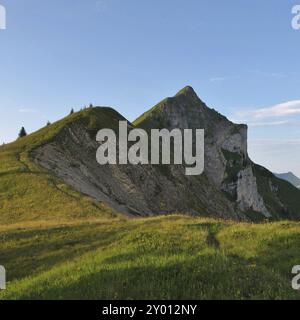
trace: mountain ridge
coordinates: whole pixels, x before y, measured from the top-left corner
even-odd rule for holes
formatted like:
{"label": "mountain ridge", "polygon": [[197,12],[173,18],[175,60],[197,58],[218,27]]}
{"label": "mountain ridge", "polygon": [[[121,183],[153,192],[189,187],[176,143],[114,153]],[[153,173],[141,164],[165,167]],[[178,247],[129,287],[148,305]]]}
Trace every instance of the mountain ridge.
{"label": "mountain ridge", "polygon": [[[96,150],[98,146],[95,137],[98,130],[104,128],[118,129],[118,121],[127,119],[110,107],[95,107],[78,112],[13,143],[0,148],[0,157],[14,159],[11,164],[17,175],[5,183],[15,184],[24,172],[31,174],[46,174],[49,181],[55,181],[55,185],[67,189],[69,193],[76,192],[76,197],[85,199],[94,210],[88,209],[91,215],[99,215],[104,207],[106,212],[118,212],[138,216],[145,216],[181,212],[196,215],[211,216],[237,220],[290,219],[299,219],[300,213],[299,190],[272,175],[268,170],[253,163],[247,154],[247,125],[235,124],[213,109],[206,106],[191,87],[187,86],[181,90],[173,97],[164,99],[128,126],[132,128],[142,128],[146,130],[166,128],[170,130],[174,128],[205,129],[205,149],[206,161],[205,172],[202,176],[189,177],[185,176],[183,167],[178,165],[137,166],[127,165],[99,166],[96,161]],[[27,210],[34,210],[36,218],[43,217],[43,205],[36,200],[30,201],[35,210],[26,207],[20,210],[21,200],[26,196],[15,196],[14,200],[19,209],[17,219],[23,219]],[[13,220],[9,212],[14,208],[9,200],[10,188],[2,196],[7,206],[0,213],[5,212],[4,216]],[[56,210],[64,211],[63,205],[54,201]],[[1,166],[0,177],[4,174],[9,177],[7,170]],[[83,206],[81,210],[77,211],[79,215],[85,215]],[[17,193],[27,192],[25,187]],[[59,190],[56,196],[65,190]],[[100,204],[102,209],[96,208]],[[41,198],[45,199],[46,194]]]}

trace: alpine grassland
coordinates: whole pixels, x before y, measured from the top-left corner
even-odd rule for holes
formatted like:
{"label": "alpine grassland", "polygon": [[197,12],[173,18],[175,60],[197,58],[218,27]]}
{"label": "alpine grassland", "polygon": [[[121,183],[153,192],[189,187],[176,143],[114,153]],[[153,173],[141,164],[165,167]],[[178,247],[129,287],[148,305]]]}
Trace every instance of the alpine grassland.
{"label": "alpine grassland", "polygon": [[153,217],[138,217],[121,215],[102,203],[74,190],[51,172],[38,166],[31,156],[31,150],[54,139],[63,128],[67,128],[69,123],[78,121],[84,123],[86,128],[94,134],[97,129],[106,126],[117,127],[120,115],[109,108],[92,108],[71,115],[15,142],[0,147],[0,264],[6,268],[7,278],[7,289],[0,292],[0,299],[274,299],[300,299],[300,293],[292,289],[291,282],[293,276],[291,272],[294,265],[300,264],[300,221],[261,221],[257,223],[232,221],[214,218],[188,216],[180,213]]}
{"label": "alpine grassland", "polygon": [[0,262],[6,267],[8,280],[7,290],[0,292],[0,299],[299,299],[299,293],[291,288],[292,267],[300,261],[300,222],[280,222],[253,224],[202,218],[196,218],[178,215],[156,217],[135,219],[118,217],[114,218],[88,219],[57,223],[53,221],[38,221],[0,226]]}

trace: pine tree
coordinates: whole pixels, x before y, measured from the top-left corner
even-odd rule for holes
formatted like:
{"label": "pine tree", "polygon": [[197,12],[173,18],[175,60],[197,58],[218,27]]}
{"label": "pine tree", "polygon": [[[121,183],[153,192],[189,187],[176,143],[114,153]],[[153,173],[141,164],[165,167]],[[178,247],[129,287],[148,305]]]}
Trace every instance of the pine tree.
{"label": "pine tree", "polygon": [[47,123],[47,126],[51,125],[51,122],[49,120]]}
{"label": "pine tree", "polygon": [[74,109],[72,108],[70,112],[70,115],[74,113]]}
{"label": "pine tree", "polygon": [[89,108],[93,108],[93,104],[91,103],[89,106]]}
{"label": "pine tree", "polygon": [[27,136],[27,135],[26,131],[24,127],[22,127],[19,133],[18,137],[21,138]]}

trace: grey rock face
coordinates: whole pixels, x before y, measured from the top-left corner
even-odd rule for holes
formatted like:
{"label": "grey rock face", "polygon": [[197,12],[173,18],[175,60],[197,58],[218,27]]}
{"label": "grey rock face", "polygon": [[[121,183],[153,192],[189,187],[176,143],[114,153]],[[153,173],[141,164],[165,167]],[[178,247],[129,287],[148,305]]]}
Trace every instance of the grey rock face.
{"label": "grey rock face", "polygon": [[251,210],[262,213],[266,217],[271,217],[271,215],[266,208],[262,197],[258,192],[257,183],[252,170],[251,165],[242,170],[238,173],[237,190],[237,202],[240,210],[244,211]]}
{"label": "grey rock face", "polygon": [[217,214],[223,217],[231,217],[235,207],[228,201],[224,195],[219,195],[217,190],[202,176],[189,177],[185,176],[185,170],[182,166],[122,165],[110,165],[100,166],[96,160],[96,151],[99,146],[94,137],[90,136],[83,125],[78,123],[74,123],[64,128],[54,142],[45,145],[33,151],[32,156],[39,165],[53,172],[65,182],[81,193],[88,195],[99,201],[105,202],[119,212],[136,215],[149,215],[176,212],[185,212],[193,214]]}
{"label": "grey rock face", "polygon": [[247,126],[234,124],[214,110],[207,107],[198,97],[191,87],[186,87],[173,98],[166,99],[160,105],[158,110],[153,110],[146,119],[136,125],[146,128],[151,127],[166,127],[169,129],[179,128],[183,129],[190,128],[195,129],[200,128],[204,128],[206,132],[205,145],[205,174],[210,182],[220,191],[228,194],[235,204],[237,215],[239,211],[245,212],[250,210],[257,211],[267,217],[271,216],[264,204],[264,200],[258,193],[256,181],[252,169],[252,164],[247,152]]}

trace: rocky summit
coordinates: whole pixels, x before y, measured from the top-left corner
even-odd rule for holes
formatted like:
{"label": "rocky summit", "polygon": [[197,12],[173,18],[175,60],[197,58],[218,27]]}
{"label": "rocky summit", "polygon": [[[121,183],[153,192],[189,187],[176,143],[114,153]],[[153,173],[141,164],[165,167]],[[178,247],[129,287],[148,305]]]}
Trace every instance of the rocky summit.
{"label": "rocky summit", "polygon": [[56,128],[51,137],[29,147],[28,157],[35,166],[45,169],[73,189],[99,202],[106,203],[116,211],[130,215],[147,216],[179,212],[196,215],[205,215],[238,220],[289,219],[296,219],[300,217],[300,191],[287,182],[277,178],[266,169],[253,163],[247,154],[247,125],[235,124],[201,101],[193,89],[188,86],[179,91],[174,97],[166,98],[129,125],[129,128],[156,129],[205,129],[205,172],[198,176],[186,176],[183,165],[99,165],[96,160],[96,151],[99,145],[95,139],[97,131],[103,128],[110,128],[117,130],[119,121],[125,118],[114,110],[106,107],[96,107],[84,110],[68,117],[68,121],[64,121],[62,125],[53,124],[44,129],[43,137],[47,136],[46,131]]}

